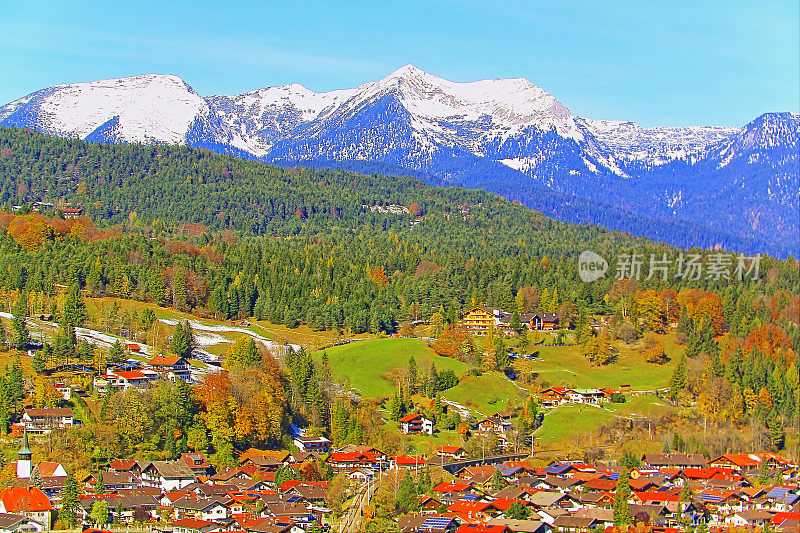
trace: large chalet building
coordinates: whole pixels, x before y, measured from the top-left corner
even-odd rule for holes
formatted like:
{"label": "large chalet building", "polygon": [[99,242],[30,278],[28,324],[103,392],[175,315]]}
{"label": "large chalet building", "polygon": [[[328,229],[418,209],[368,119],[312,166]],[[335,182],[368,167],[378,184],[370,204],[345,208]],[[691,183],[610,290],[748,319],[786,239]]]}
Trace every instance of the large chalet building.
{"label": "large chalet building", "polygon": [[69,408],[43,408],[39,409],[30,409],[26,410],[22,417],[22,423],[29,434],[48,434],[55,429],[60,429],[70,427],[75,423],[73,410]]}
{"label": "large chalet building", "polygon": [[[512,313],[499,308],[481,306],[473,308],[463,313],[460,324],[471,334],[477,336],[486,336],[491,329],[508,335],[512,333],[510,326]],[[559,329],[559,321],[557,313],[527,313],[520,315],[520,323],[526,326],[530,331],[554,331]]]}

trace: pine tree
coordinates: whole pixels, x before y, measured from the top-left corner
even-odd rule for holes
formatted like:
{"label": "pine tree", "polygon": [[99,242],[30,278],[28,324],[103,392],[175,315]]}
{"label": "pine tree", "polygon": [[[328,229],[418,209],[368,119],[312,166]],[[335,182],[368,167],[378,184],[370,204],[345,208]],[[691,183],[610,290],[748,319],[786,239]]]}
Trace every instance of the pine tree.
{"label": "pine tree", "polygon": [[12,347],[21,350],[27,349],[30,339],[26,323],[26,318],[28,314],[27,303],[27,294],[23,292],[18,299],[12,308],[12,327],[14,335],[12,341]]}
{"label": "pine tree", "polygon": [[770,479],[770,471],[769,466],[767,461],[762,461],[760,467],[759,472],[758,483],[760,486],[764,486],[768,484]]}
{"label": "pine tree", "polygon": [[631,521],[630,510],[628,502],[628,498],[631,493],[629,481],[629,473],[625,470],[620,476],[616,486],[613,508],[614,523],[616,527],[621,528],[630,525]]}
{"label": "pine tree", "polygon": [[674,433],[671,447],[673,451],[679,452],[683,452],[685,444],[682,438],[678,433]]}
{"label": "pine tree", "polygon": [[83,327],[87,317],[85,303],[78,284],[74,282],[69,288],[68,294],[63,307],[63,323],[72,325],[74,327]]}
{"label": "pine tree", "polygon": [[671,398],[675,400],[683,389],[686,387],[686,356],[682,355],[681,359],[675,368],[669,384],[669,393]]}
{"label": "pine tree", "polygon": [[410,394],[418,393],[418,376],[417,365],[415,359],[412,354],[409,359],[408,366],[408,385]]}
{"label": "pine tree", "polygon": [[62,507],[59,513],[59,517],[70,526],[74,526],[77,522],[77,516],[76,512],[78,508],[78,496],[79,492],[78,485],[71,471],[67,476],[64,482],[64,487],[62,490]]}
{"label": "pine tree", "polygon": [[125,361],[125,352],[119,340],[117,340],[111,347],[108,354],[107,361],[114,364],[119,364]]}
{"label": "pine tree", "polygon": [[514,308],[509,324],[509,328],[513,331],[518,335],[520,335],[522,331],[522,325],[519,312]]}
{"label": "pine tree", "polygon": [[35,353],[31,363],[32,368],[36,374],[42,374],[46,367],[46,358],[43,350],[39,350],[35,352]]}
{"label": "pine tree", "polygon": [[406,469],[406,474],[399,486],[397,490],[397,496],[395,500],[395,509],[403,513],[413,512],[419,509],[421,504],[420,500],[416,497],[419,493],[419,490],[411,477],[410,472]]}
{"label": "pine tree", "polygon": [[785,440],[785,434],[781,423],[774,409],[770,414],[768,419],[767,426],[769,428],[770,436],[773,445],[779,450],[783,449]]}
{"label": "pine tree", "polygon": [[191,326],[188,321],[183,321],[176,325],[169,348],[175,355],[186,358],[190,357],[195,347],[193,332]]}
{"label": "pine tree", "polygon": [[31,472],[31,478],[30,485],[37,488],[41,490],[42,488],[42,479],[39,470],[39,465],[35,465]]}
{"label": "pine tree", "polygon": [[510,359],[509,361],[508,349],[505,342],[503,333],[497,337],[494,345],[495,351],[495,360],[496,368],[501,371],[504,371],[509,365]]}

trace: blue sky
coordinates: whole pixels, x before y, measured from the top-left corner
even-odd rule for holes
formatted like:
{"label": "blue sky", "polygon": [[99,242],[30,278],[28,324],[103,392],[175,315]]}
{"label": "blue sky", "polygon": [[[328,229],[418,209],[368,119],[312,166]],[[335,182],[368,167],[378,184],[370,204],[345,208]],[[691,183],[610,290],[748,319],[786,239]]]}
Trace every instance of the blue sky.
{"label": "blue sky", "polygon": [[349,87],[381,78],[407,62],[447,79],[462,81],[499,77],[525,77],[554,95],[574,113],[588,117],[633,120],[645,126],[704,124],[740,126],[766,111],[798,111],[800,69],[797,1],[587,1],[551,2],[500,0],[335,2],[330,0],[228,2],[182,1],[74,2],[14,2],[4,6],[0,27],[0,104],[50,85],[156,72],[180,75],[200,94],[233,94],[267,86],[295,82],[317,91]]}

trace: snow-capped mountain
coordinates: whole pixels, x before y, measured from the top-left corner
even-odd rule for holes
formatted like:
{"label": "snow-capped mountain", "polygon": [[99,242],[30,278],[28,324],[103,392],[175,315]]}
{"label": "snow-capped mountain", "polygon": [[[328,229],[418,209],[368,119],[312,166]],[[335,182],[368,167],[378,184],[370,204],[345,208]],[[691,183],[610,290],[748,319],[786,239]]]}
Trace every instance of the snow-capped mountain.
{"label": "snow-capped mountain", "polygon": [[594,137],[609,152],[625,167],[651,167],[665,164],[677,159],[695,161],[703,152],[707,146],[712,145],[731,137],[740,130],[735,128],[707,126],[703,127],[662,127],[644,128],[633,122],[581,118],[577,121],[588,130]]}
{"label": "snow-capped mountain", "polygon": [[105,136],[110,140],[132,143],[162,143],[177,144],[185,141],[187,132],[196,117],[208,114],[208,106],[205,100],[194,92],[184,81],[175,76],[145,75],[134,77],[56,86],[47,88],[27,96],[0,109],[1,124],[31,126],[45,133],[84,139],[93,137],[105,129]]}
{"label": "snow-capped mountain", "polygon": [[[525,79],[497,79],[463,83],[451,82],[407,65],[380,80],[349,89],[318,93],[296,84],[261,89],[239,95],[200,97],[186,82],[174,76],[154,75],[56,86],[44,89],[0,108],[0,125],[31,127],[50,134],[106,142],[185,144],[281,164],[333,165],[366,170],[373,168],[413,174],[435,183],[482,188],[505,195],[551,215],[576,221],[599,222],[622,229],[640,229],[652,236],[646,222],[627,225],[594,204],[568,212],[555,201],[543,204],[541,191],[545,189],[624,209],[638,220],[653,217],[692,218],[687,209],[714,214],[703,203],[713,185],[735,199],[763,189],[765,209],[787,209],[797,205],[797,123],[797,114],[764,115],[741,130],[714,126],[643,128],[631,122],[576,117],[555,97]],[[730,224],[719,226],[716,220],[700,220],[699,224],[730,232]],[[744,234],[759,236],[752,226]],[[737,167],[736,177],[726,169]]]}

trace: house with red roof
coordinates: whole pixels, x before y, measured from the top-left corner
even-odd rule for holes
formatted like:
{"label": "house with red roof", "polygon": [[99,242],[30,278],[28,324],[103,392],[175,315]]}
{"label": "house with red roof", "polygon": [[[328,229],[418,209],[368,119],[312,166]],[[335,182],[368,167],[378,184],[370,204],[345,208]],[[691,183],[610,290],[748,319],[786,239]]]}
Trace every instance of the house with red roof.
{"label": "house with red roof", "polygon": [[180,459],[184,461],[192,472],[197,476],[206,476],[213,473],[213,469],[209,464],[204,454],[195,452],[190,453],[182,453]]}
{"label": "house with red roof", "polygon": [[132,459],[112,459],[109,464],[109,469],[115,472],[130,472],[136,475],[141,475],[141,467],[137,461]]}
{"label": "house with red roof", "polygon": [[768,452],[764,453],[740,454],[726,454],[709,461],[709,466],[733,470],[743,474],[750,473],[756,473],[761,469],[762,463],[766,463],[771,470],[782,470],[794,466],[787,460],[778,454]]}
{"label": "house with red roof", "polygon": [[509,498],[499,497],[501,498],[496,498],[492,501],[490,503],[491,508],[501,512],[505,512],[513,503],[519,503],[525,506],[531,505],[527,500],[516,499],[514,498]]}
{"label": "house with red roof", "polygon": [[119,370],[113,370],[104,375],[94,377],[94,386],[98,393],[102,395],[111,390],[121,391],[125,391],[132,388],[143,391],[149,388],[155,375],[149,376],[137,370],[131,370],[127,371]]}
{"label": "house with red roof", "polygon": [[453,460],[463,460],[466,456],[466,451],[463,447],[459,446],[448,445],[444,445],[436,448],[435,452],[437,456]]}
{"label": "house with red roof", "polygon": [[405,434],[423,434],[433,435],[433,422],[420,414],[412,413],[403,417],[399,420],[401,431]]}
{"label": "house with red roof", "polygon": [[461,483],[457,482],[443,482],[432,488],[433,492],[445,493],[460,492],[466,492],[472,488],[472,483],[468,482]]}
{"label": "house with red roof", "polygon": [[326,461],[334,471],[339,472],[349,471],[360,468],[372,468],[378,466],[379,462],[373,454],[368,452],[361,452],[355,451],[349,452],[335,451],[330,453]]}
{"label": "house with red roof", "polygon": [[456,531],[456,533],[510,533],[511,529],[507,525],[501,524],[490,525],[488,524],[462,524]]}
{"label": "house with red roof", "polygon": [[372,446],[368,445],[363,445],[347,444],[336,451],[348,453],[353,452],[357,452],[363,454],[369,454],[373,456],[377,461],[383,462],[388,461],[388,457],[385,453],[378,449]]}
{"label": "house with red roof", "polygon": [[33,520],[42,525],[44,529],[50,529],[53,508],[45,493],[41,490],[35,487],[28,486],[26,487],[18,487],[6,488],[0,492],[0,513],[5,513],[21,515]]}
{"label": "house with red roof", "polygon": [[787,525],[787,523],[791,522],[795,524],[795,529],[800,523],[800,512],[779,512],[774,515],[770,521],[771,525],[784,529]]}
{"label": "house with red roof", "polygon": [[491,504],[487,502],[481,502],[469,500],[458,500],[447,507],[448,512],[463,514],[473,517],[478,517],[490,508]]}
{"label": "house with red roof", "polygon": [[568,395],[571,390],[564,387],[550,387],[540,392],[539,395],[541,402],[544,407],[556,407],[569,401]]}
{"label": "house with red roof", "polygon": [[224,529],[222,524],[207,520],[203,520],[191,518],[184,518],[170,523],[173,529],[173,533],[208,533],[216,531],[220,531]]}
{"label": "house with red roof", "polygon": [[426,459],[420,456],[398,456],[394,458],[394,464],[399,468],[405,468],[412,469],[416,470],[423,467],[427,467],[427,463]]}
{"label": "house with red roof", "polygon": [[156,355],[147,364],[150,369],[158,373],[160,377],[174,381],[178,380],[191,381],[190,372],[190,366],[188,361],[182,357],[170,355]]}

